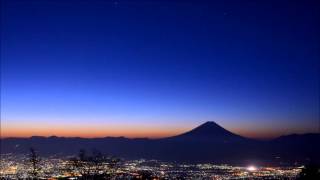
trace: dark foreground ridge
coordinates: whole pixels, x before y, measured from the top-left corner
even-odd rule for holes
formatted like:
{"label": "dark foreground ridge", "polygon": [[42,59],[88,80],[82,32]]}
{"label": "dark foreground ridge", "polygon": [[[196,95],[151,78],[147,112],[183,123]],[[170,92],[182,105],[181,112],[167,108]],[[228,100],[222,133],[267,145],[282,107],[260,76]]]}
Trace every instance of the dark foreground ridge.
{"label": "dark foreground ridge", "polygon": [[36,136],[29,138],[7,138],[1,139],[1,153],[12,153],[16,154],[25,153],[32,147],[38,150],[40,154],[45,156],[52,155],[59,155],[64,156],[77,154],[81,148],[89,150],[95,149],[107,154],[111,154],[122,158],[131,159],[143,158],[185,162],[204,162],[223,163],[244,164],[252,162],[264,164],[277,164],[283,165],[297,163],[305,163],[311,159],[314,161],[320,161],[320,134],[308,134],[283,136],[269,141],[264,141],[249,139],[235,134],[225,129],[214,122],[207,122],[190,131],[177,136],[159,139],[155,139],[139,138],[133,139],[122,137],[88,138],[71,138],[51,136],[52,137],[42,137]]}

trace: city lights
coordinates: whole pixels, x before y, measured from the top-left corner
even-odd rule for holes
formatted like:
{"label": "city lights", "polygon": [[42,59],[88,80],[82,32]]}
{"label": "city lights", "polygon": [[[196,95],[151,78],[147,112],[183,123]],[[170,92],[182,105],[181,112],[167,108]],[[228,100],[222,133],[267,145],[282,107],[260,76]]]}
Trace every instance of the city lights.
{"label": "city lights", "polygon": [[[295,179],[301,171],[301,167],[264,167],[262,166],[258,168],[253,165],[246,167],[241,167],[224,164],[201,163],[195,164],[191,164],[153,160],[137,159],[139,160],[121,160],[114,169],[110,168],[110,163],[103,163],[99,165],[100,171],[97,173],[101,174],[104,173],[111,174],[115,177],[127,179],[141,178],[141,174],[146,173],[150,175],[153,179],[178,179],[183,176],[186,179],[249,179],[253,178],[264,179]],[[77,179],[81,176],[81,172],[76,169],[70,168],[70,159],[64,158],[59,159],[54,156],[50,157],[41,157],[41,169],[38,175],[39,179],[61,178],[63,177],[71,179]],[[3,154],[0,163],[0,178],[11,179],[18,179],[16,178],[24,179],[30,177],[30,163],[27,156],[23,155]],[[92,166],[88,169],[88,172],[97,168]]]}
{"label": "city lights", "polygon": [[248,166],[247,169],[249,171],[256,171],[258,169],[256,167],[251,165],[252,166]]}

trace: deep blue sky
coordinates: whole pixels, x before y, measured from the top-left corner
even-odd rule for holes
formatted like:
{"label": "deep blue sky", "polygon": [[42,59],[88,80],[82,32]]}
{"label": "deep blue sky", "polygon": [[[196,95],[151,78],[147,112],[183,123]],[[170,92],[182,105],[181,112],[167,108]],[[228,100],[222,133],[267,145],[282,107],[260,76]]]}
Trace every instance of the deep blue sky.
{"label": "deep blue sky", "polygon": [[[265,137],[290,133],[313,132],[317,130],[319,115],[319,31],[319,3],[308,1],[217,1],[213,2],[199,1],[114,1],[92,0],[88,1],[68,0],[2,0],[1,73],[1,119],[3,136],[56,135],[100,136],[109,135],[144,136],[163,136],[189,129],[206,121],[215,121],[228,129],[247,136]],[[75,133],[65,134],[66,128]],[[110,129],[117,129],[118,134]],[[79,134],[84,129],[88,132]]]}

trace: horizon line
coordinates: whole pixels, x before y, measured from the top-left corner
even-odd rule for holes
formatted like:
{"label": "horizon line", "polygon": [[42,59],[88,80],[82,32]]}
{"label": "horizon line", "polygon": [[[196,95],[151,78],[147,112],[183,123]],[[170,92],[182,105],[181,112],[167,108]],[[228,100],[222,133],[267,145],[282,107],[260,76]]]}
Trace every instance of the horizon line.
{"label": "horizon line", "polygon": [[53,137],[60,138],[77,138],[88,139],[109,138],[116,138],[137,139],[148,139],[152,140],[168,138],[181,135],[182,134],[189,132],[197,128],[206,124],[214,124],[232,133],[248,139],[265,140],[269,140],[276,139],[283,136],[294,135],[315,134],[320,134],[319,132],[314,132],[296,133],[284,133],[279,135],[267,136],[252,136],[242,135],[242,133],[235,133],[225,128],[214,121],[207,121],[191,129],[181,132],[177,134],[173,134],[166,136],[132,136],[118,135],[112,136],[113,135],[102,136],[104,135],[98,136],[82,136],[72,135],[68,136],[62,135],[57,135],[53,134],[49,135],[38,135],[36,134],[28,136],[2,136],[0,132],[0,139],[21,138],[31,138],[35,137],[50,138],[55,138]]}

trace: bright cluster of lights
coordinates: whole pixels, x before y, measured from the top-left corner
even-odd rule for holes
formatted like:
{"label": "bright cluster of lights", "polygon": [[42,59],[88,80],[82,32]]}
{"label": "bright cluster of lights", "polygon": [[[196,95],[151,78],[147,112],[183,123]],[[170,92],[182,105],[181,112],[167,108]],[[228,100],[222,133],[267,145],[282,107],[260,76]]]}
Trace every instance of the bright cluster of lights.
{"label": "bright cluster of lights", "polygon": [[258,169],[254,166],[248,166],[247,169],[249,171],[256,171]]}

